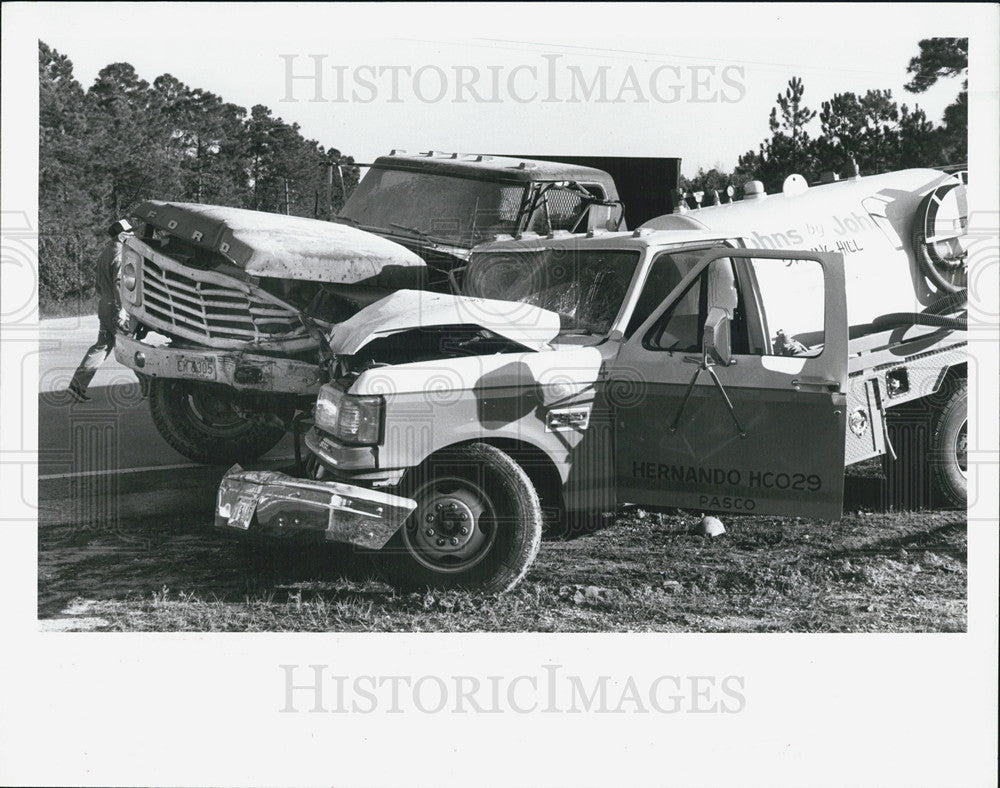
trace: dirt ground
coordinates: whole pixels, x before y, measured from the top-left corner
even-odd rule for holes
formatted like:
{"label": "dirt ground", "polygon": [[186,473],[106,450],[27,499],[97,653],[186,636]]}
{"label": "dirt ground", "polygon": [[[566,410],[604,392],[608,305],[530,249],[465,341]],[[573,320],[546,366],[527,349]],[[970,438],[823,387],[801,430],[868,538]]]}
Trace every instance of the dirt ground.
{"label": "dirt ground", "polygon": [[[250,559],[241,542],[211,528],[214,493],[221,469],[199,468],[167,472],[154,484],[121,476],[110,490],[81,489],[99,482],[60,480],[40,487],[38,612],[42,629],[138,631],[445,631],[924,632],[965,631],[967,618],[966,513],[949,511],[890,512],[879,509],[879,476],[868,471],[849,478],[844,519],[836,524],[786,518],[726,517],[727,533],[712,540],[697,533],[698,516],[688,513],[658,514],[626,509],[611,527],[567,541],[546,541],[526,580],[512,592],[498,597],[451,591],[397,594],[377,578],[367,558],[347,548],[277,547],[264,556]],[[79,501],[114,500],[109,511],[87,511]],[[149,517],[153,505],[168,515]]]}

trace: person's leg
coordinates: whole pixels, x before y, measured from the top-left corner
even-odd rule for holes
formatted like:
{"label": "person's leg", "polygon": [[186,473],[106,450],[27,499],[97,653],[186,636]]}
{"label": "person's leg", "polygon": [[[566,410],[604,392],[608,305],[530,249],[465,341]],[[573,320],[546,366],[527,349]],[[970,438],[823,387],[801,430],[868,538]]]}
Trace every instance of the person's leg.
{"label": "person's leg", "polygon": [[109,331],[103,328],[99,332],[97,342],[89,348],[74,374],[69,387],[70,393],[78,399],[83,400],[89,399],[86,394],[87,389],[96,372],[111,352],[114,346],[115,335],[113,330]]}

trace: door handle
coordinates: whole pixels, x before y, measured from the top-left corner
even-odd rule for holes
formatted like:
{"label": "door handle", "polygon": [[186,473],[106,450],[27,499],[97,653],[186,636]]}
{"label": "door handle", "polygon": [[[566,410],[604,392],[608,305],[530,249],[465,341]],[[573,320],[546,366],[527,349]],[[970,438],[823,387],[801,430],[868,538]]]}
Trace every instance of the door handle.
{"label": "door handle", "polygon": [[795,390],[816,391],[836,393],[840,391],[840,382],[823,378],[807,377],[800,377],[792,380],[791,385]]}

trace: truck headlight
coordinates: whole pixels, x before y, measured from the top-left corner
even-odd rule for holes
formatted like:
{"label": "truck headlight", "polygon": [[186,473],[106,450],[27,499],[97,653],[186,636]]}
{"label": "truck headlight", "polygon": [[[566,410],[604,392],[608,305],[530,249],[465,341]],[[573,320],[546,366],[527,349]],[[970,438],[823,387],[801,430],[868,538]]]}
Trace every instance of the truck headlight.
{"label": "truck headlight", "polygon": [[131,304],[138,305],[140,300],[140,295],[138,287],[139,270],[142,258],[135,250],[125,246],[122,253],[122,265],[120,273],[122,300]]}
{"label": "truck headlight", "polygon": [[333,386],[328,384],[321,387],[317,400],[315,411],[315,423],[318,428],[346,443],[365,445],[377,445],[380,437],[382,417],[382,398],[377,396],[367,396],[361,397],[345,393]]}

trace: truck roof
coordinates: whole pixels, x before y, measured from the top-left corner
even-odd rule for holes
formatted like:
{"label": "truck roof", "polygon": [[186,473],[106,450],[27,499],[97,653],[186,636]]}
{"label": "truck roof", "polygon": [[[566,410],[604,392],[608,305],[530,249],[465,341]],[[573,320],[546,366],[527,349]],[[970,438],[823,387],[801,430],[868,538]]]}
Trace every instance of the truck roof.
{"label": "truck roof", "polygon": [[438,151],[410,154],[403,151],[393,151],[390,155],[378,157],[371,166],[465,177],[526,183],[541,181],[581,181],[605,184],[611,182],[611,176],[602,170],[584,166],[557,162],[481,154],[451,153]]}
{"label": "truck roof", "polygon": [[752,229],[760,229],[762,217],[782,215],[789,211],[806,210],[812,214],[814,221],[820,221],[823,214],[838,210],[862,209],[862,201],[867,198],[875,198],[886,203],[893,202],[892,215],[902,217],[909,223],[923,197],[934,188],[946,183],[957,182],[957,176],[934,169],[912,168],[882,174],[856,177],[810,186],[800,193],[785,193],[781,191],[729,203],[689,209],[682,214],[668,214],[650,219],[641,226],[655,230],[672,229],[683,215],[688,222],[697,222],[705,226],[742,227],[744,233]]}
{"label": "truck roof", "polygon": [[499,237],[494,241],[479,245],[473,250],[477,253],[505,251],[516,251],[527,252],[551,248],[610,249],[643,249],[682,244],[713,243],[737,237],[736,234],[710,230],[688,229],[654,231],[643,229],[624,232],[604,232],[572,234],[558,231],[551,236],[543,236],[532,233],[525,233],[518,239]]}

